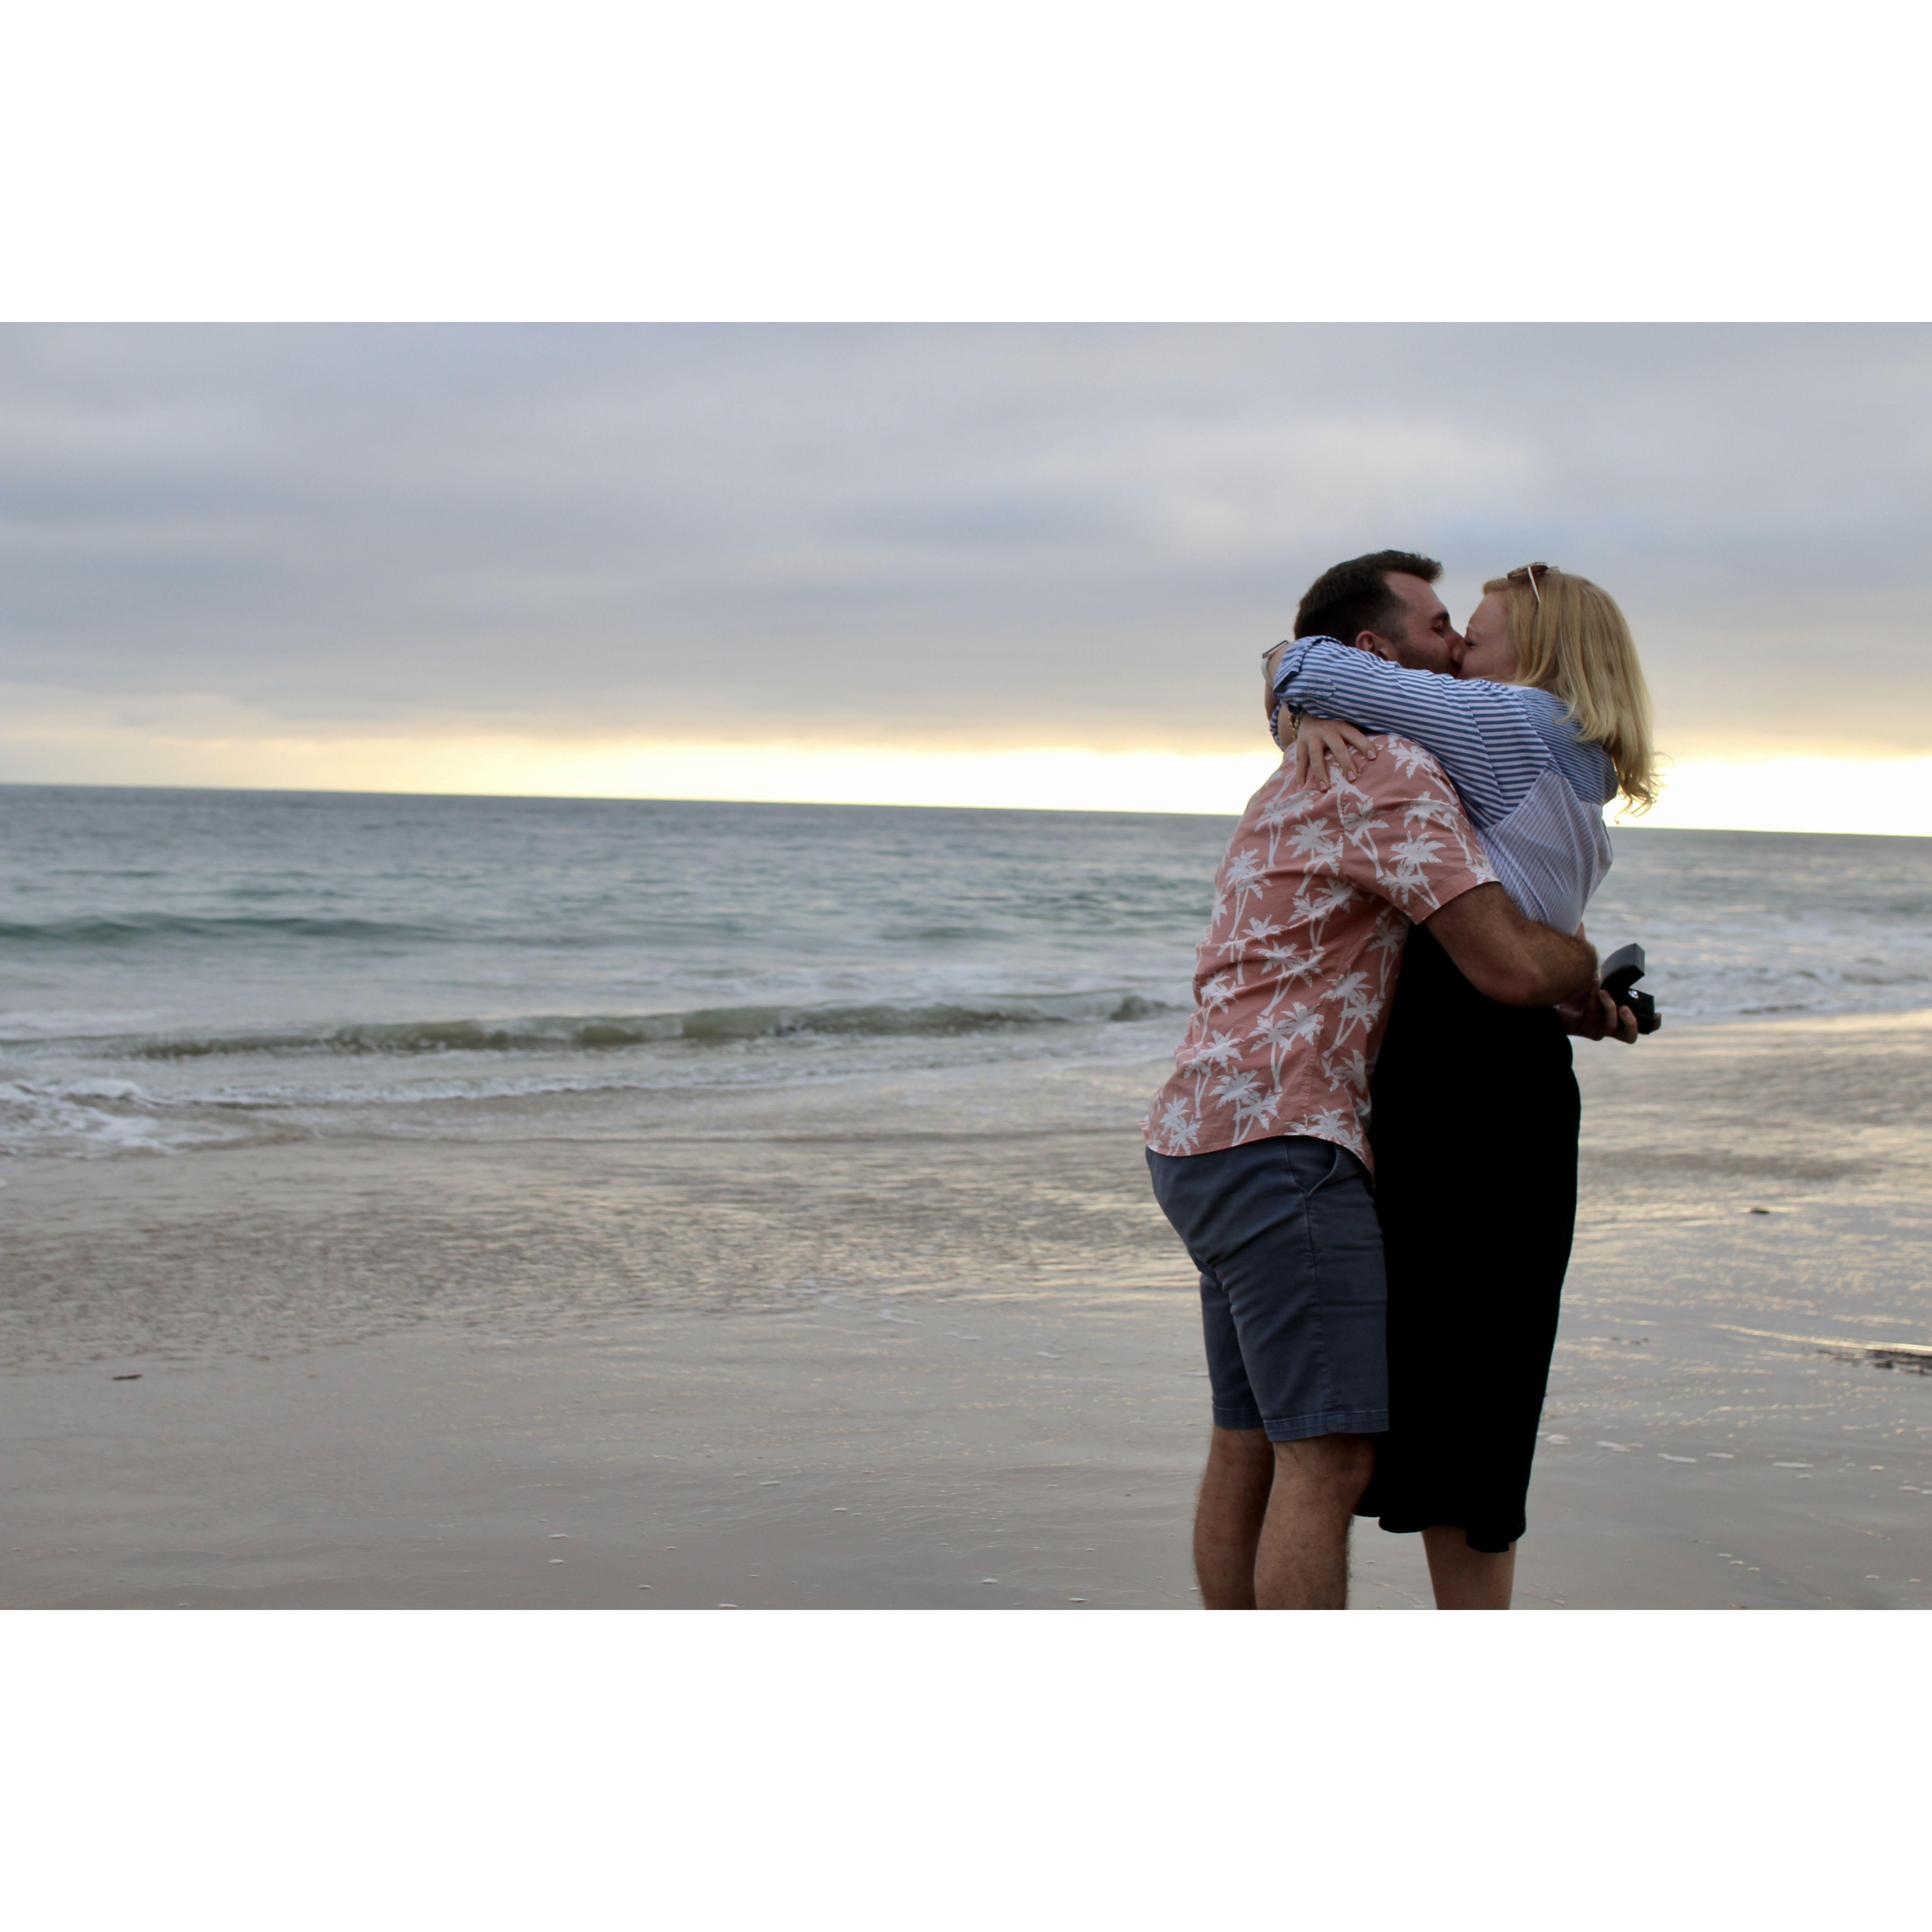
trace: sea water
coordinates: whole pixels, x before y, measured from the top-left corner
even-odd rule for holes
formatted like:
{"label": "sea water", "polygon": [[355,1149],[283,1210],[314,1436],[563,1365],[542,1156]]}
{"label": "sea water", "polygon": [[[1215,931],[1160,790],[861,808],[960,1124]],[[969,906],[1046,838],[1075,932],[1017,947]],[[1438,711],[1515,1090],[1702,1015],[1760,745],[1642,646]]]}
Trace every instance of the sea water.
{"label": "sea water", "polygon": [[[896,1076],[946,1074],[996,1086],[999,1069],[1050,1062],[1153,1063],[1172,1049],[1187,1018],[1192,958],[1232,820],[1180,816],[717,803],[0,787],[0,1149],[14,1156],[177,1153],[293,1133],[460,1134],[479,1108],[542,1096],[566,1108],[573,1097],[795,1094]],[[1600,948],[1641,940],[1666,1025],[1932,1006],[1932,840],[1616,829],[1616,862],[1587,922]]]}

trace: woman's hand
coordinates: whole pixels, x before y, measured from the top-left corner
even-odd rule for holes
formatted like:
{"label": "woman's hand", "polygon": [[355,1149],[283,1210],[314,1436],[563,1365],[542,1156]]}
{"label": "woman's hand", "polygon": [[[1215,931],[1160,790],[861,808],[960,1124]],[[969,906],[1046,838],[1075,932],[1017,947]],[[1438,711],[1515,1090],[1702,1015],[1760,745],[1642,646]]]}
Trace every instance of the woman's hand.
{"label": "woman's hand", "polygon": [[1324,720],[1304,716],[1295,741],[1293,788],[1298,789],[1312,784],[1318,790],[1327,789],[1333,782],[1334,768],[1340,768],[1351,782],[1359,775],[1356,758],[1373,759],[1378,754],[1373,738],[1352,724],[1340,720]]}

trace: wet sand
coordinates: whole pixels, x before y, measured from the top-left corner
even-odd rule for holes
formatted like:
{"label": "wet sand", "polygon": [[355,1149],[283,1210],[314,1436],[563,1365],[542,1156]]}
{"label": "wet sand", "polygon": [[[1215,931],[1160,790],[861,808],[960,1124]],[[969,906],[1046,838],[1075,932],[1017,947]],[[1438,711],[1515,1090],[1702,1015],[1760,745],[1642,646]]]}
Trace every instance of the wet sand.
{"label": "wet sand", "polygon": [[[638,1128],[500,1110],[467,1139],[310,1140],[168,1158],[14,1163],[7,1168],[0,1605],[1180,1608],[1193,1603],[1186,1532],[1206,1421],[1189,1271],[1149,1198],[1131,1122],[1158,1069],[1112,1065],[992,1071],[796,1106],[768,1095]],[[1579,1048],[1586,1102],[1585,1203],[1519,1573],[1524,1607],[1932,1606],[1932,1358],[1910,1352],[1932,1344],[1932,1015],[1668,1030],[1635,1049]],[[1363,1526],[1356,1539],[1356,1601],[1365,1610],[1426,1604],[1419,1544]]]}

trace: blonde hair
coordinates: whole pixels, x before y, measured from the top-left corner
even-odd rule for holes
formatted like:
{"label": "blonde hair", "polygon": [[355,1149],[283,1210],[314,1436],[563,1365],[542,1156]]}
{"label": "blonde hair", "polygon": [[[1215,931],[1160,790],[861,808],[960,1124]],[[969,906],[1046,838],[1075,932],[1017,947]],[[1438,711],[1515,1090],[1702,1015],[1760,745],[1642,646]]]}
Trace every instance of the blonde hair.
{"label": "blonde hair", "polygon": [[1660,790],[1650,696],[1628,623],[1614,599],[1588,579],[1538,565],[1532,582],[1527,570],[1485,582],[1484,592],[1507,597],[1510,637],[1518,660],[1517,682],[1550,692],[1562,700],[1583,738],[1601,744],[1612,760],[1621,794],[1630,808],[1641,813],[1655,802]]}

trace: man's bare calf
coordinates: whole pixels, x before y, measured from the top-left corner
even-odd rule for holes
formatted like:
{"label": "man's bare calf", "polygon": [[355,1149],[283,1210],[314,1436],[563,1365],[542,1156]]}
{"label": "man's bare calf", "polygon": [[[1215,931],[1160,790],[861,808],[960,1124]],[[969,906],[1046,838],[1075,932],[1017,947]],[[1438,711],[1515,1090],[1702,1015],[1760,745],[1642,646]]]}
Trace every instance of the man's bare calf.
{"label": "man's bare calf", "polygon": [[1214,1427],[1197,1508],[1193,1551],[1204,1604],[1209,1609],[1343,1609],[1346,1606],[1348,1540],[1353,1510],[1373,1471],[1373,1438],[1341,1433],[1276,1444],[1261,1430],[1235,1430]]}

